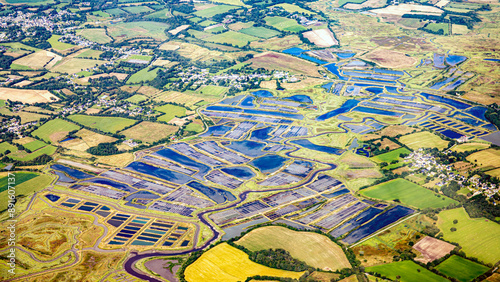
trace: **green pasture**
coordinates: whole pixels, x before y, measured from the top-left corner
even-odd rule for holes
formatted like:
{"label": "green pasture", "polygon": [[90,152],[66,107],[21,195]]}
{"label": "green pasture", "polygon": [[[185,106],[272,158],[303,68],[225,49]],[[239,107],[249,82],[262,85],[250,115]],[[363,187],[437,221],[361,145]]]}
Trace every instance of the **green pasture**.
{"label": "green pasture", "polygon": [[131,84],[143,82],[150,81],[156,78],[157,74],[160,69],[161,68],[156,68],[153,70],[149,70],[149,68],[145,68],[141,70],[130,76],[131,77],[127,80],[127,84]]}
{"label": "green pasture", "polygon": [[205,41],[216,43],[225,43],[233,45],[233,46],[242,47],[250,43],[250,42],[258,40],[258,38],[253,36],[233,31],[228,31],[223,33],[214,35],[203,39]]}
{"label": "green pasture", "polygon": [[449,277],[455,278],[459,281],[463,282],[467,282],[473,280],[484,273],[489,270],[489,268],[477,263],[466,259],[456,255],[453,255],[446,260],[435,267],[439,272]]}
{"label": "green pasture", "polygon": [[33,153],[27,153],[24,151],[20,151],[14,152],[8,155],[11,158],[15,160],[22,161],[30,161],[42,155],[47,154],[45,155],[50,155],[54,154],[57,149],[57,147],[50,145],[47,146],[42,148],[32,152]]}
{"label": "green pasture", "polygon": [[377,199],[388,201],[393,201],[398,200],[400,203],[422,209],[429,208],[441,208],[446,207],[453,203],[456,203],[456,201],[443,195],[439,195],[421,186],[404,179],[399,178],[386,182],[382,183],[360,191],[360,194],[367,197]]}
{"label": "green pasture", "polygon": [[195,15],[199,17],[208,18],[210,18],[218,14],[226,13],[227,12],[233,9],[237,9],[239,7],[227,5],[219,5],[213,7],[198,11],[193,13]]}
{"label": "green pasture", "polygon": [[24,147],[25,148],[33,152],[34,151],[46,146],[47,144],[39,140],[35,140],[23,145]]}
{"label": "green pasture", "polygon": [[106,33],[105,29],[101,28],[97,28],[95,29],[85,29],[78,32],[77,34],[85,38],[86,39],[94,42],[103,44],[111,42],[113,40]]}
{"label": "green pasture", "polygon": [[199,23],[198,24],[203,27],[207,27],[212,25],[217,24],[217,22],[209,20],[205,20]]}
{"label": "green pasture", "polygon": [[59,35],[57,35],[53,34],[47,41],[49,42],[52,47],[53,48],[57,50],[62,51],[75,47],[75,45],[70,44],[57,41],[62,37]]}
{"label": "green pasture", "polygon": [[151,18],[166,19],[171,17],[170,10],[169,8],[166,8],[147,15],[146,18]]}
{"label": "green pasture", "polygon": [[222,96],[227,90],[227,88],[225,87],[213,85],[209,85],[202,87],[203,88],[197,90],[198,93],[201,94],[212,96]]}
{"label": "green pasture", "polygon": [[147,100],[147,97],[143,95],[137,94],[135,95],[134,95],[126,99],[125,101],[136,104],[142,103],[140,102]]}
{"label": "green pasture", "polygon": [[134,124],[136,122],[130,119],[119,117],[92,116],[76,114],[68,116],[68,118],[75,122],[91,128],[94,128],[106,132],[114,133]]}
{"label": "green pasture", "polygon": [[118,8],[115,8],[106,10],[103,11],[113,16],[127,15],[128,13],[125,11]]}
{"label": "green pasture", "polygon": [[77,58],[91,58],[98,59],[100,54],[104,53],[101,51],[89,49],[90,50],[87,50],[78,55]]}
{"label": "green pasture", "polygon": [[447,23],[428,23],[424,28],[424,30],[429,30],[434,32],[438,32],[441,28],[443,31],[445,36],[449,34],[449,24]]}
{"label": "green pasture", "polygon": [[283,17],[276,16],[274,17],[266,17],[265,20],[267,24],[276,28],[280,30],[286,31],[295,32],[305,31],[306,29],[297,23],[295,20]]}
{"label": "green pasture", "polygon": [[402,261],[386,264],[368,267],[364,268],[366,272],[374,272],[393,280],[397,279],[402,282],[447,282],[448,280],[426,269],[411,261],[407,260],[406,261]]}
{"label": "green pasture", "polygon": [[[500,224],[494,222],[485,218],[470,218],[464,208],[456,208],[458,209],[446,210],[439,213],[438,217],[439,219],[437,225],[441,231],[445,240],[458,243],[462,248],[462,249],[468,256],[477,258],[485,263],[489,263],[494,264],[500,260],[500,242],[498,239],[498,234],[500,234]],[[454,219],[458,221],[457,224],[453,224]],[[455,228],[457,231],[451,231],[451,228]]]}
{"label": "green pasture", "polygon": [[[40,174],[36,173],[28,172],[12,172],[13,176],[11,178],[15,179],[15,182],[11,183],[11,187],[13,185],[18,185],[20,184],[36,177]],[[5,176],[5,177],[0,178],[0,193],[7,190],[8,188],[9,181],[8,180],[9,176]]]}
{"label": "green pasture", "polygon": [[65,137],[65,133],[75,130],[79,130],[81,127],[65,120],[59,119],[54,119],[47,122],[35,130],[31,134],[40,138],[46,142],[55,142]]}
{"label": "green pasture", "polygon": [[408,154],[412,152],[406,148],[402,147],[373,157],[371,158],[373,161],[381,163],[382,162],[387,162],[388,164],[395,160],[400,160],[400,155],[403,154]]}
{"label": "green pasture", "polygon": [[169,25],[165,23],[160,22],[140,21],[135,22],[123,22],[116,24],[112,25],[108,25],[108,31],[109,35],[116,39],[126,39],[140,36],[141,37],[151,37],[160,40],[166,40],[167,37],[164,30],[169,28]]}
{"label": "green pasture", "polygon": [[165,114],[161,116],[157,119],[160,121],[168,122],[174,118],[177,117],[185,116],[186,114],[186,108],[180,106],[168,104],[155,108],[155,110],[163,113]]}
{"label": "green pasture", "polygon": [[262,27],[251,27],[249,28],[243,29],[238,32],[253,36],[267,39],[276,36],[280,34],[280,33],[274,30],[269,29]]}
{"label": "green pasture", "polygon": [[17,147],[5,141],[1,143],[0,144],[0,154],[2,154],[6,152],[8,149],[11,152],[17,151]]}
{"label": "green pasture", "polygon": [[339,0],[338,5],[341,6],[342,6],[348,3],[359,4],[361,4],[367,1],[368,0]]}
{"label": "green pasture", "polygon": [[126,7],[122,7],[122,9],[128,12],[133,14],[137,14],[150,12],[154,11],[152,9],[146,6],[130,6]]}

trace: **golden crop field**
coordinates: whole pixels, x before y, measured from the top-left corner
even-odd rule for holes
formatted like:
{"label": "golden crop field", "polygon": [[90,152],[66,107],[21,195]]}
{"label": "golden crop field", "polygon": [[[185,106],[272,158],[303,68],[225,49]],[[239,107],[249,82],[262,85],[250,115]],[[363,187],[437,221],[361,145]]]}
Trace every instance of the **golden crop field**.
{"label": "golden crop field", "polygon": [[185,277],[187,281],[194,282],[218,282],[222,281],[229,282],[245,281],[246,277],[251,277],[257,275],[294,278],[297,279],[302,276],[304,272],[294,272],[270,268],[256,263],[249,260],[248,255],[244,252],[231,246],[226,243],[221,243],[206,252],[192,264],[187,267],[185,271]]}

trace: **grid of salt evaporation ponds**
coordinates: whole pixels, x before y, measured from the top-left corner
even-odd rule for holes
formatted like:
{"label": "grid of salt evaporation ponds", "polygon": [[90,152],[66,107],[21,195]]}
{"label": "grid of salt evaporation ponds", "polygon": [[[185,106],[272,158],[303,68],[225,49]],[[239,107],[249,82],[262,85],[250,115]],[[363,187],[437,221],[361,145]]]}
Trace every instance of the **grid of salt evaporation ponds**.
{"label": "grid of salt evaporation ponds", "polygon": [[383,98],[377,97],[369,101],[361,103],[365,106],[382,109],[399,111],[416,113],[420,113],[424,111],[431,111],[441,113],[445,113],[447,110],[444,108],[423,103],[405,101],[401,101],[393,99]]}
{"label": "grid of salt evaporation ponds", "polygon": [[[256,214],[264,212],[272,208],[271,207],[259,200],[247,203],[239,207],[223,211],[210,215],[210,218],[218,225],[227,223],[235,220],[244,218],[252,216]],[[334,178],[327,175],[321,175],[312,183],[308,185],[308,189],[309,188],[315,191],[315,192],[304,188],[299,190],[295,190],[296,194],[303,195],[303,197],[312,196],[318,193],[329,190],[342,184],[340,181]]]}
{"label": "grid of salt evaporation ponds", "polygon": [[[449,138],[455,139],[460,137],[464,135],[471,136],[471,135],[480,136],[488,134],[489,132],[477,129],[478,128],[471,127],[464,125],[460,124],[453,120],[441,117],[435,116],[430,116],[428,120],[431,120],[436,123],[433,123],[429,121],[425,121],[417,125],[439,132]],[[446,126],[453,128],[455,130],[448,129]]]}
{"label": "grid of salt evaporation ponds", "polygon": [[236,189],[244,182],[228,176],[217,170],[212,170],[209,174],[205,176],[206,179],[214,183],[219,184],[226,187],[232,189]]}
{"label": "grid of salt evaporation ponds", "polygon": [[213,214],[209,216],[217,225],[220,225],[234,220],[243,218],[250,217],[259,213],[262,213],[272,208],[258,200],[255,201],[246,203],[238,207]]}
{"label": "grid of salt evaporation ponds", "polygon": [[214,203],[208,200],[193,196],[191,195],[195,192],[193,190],[185,186],[182,186],[176,190],[172,192],[164,198],[165,201],[176,202],[178,202],[190,205],[190,206],[194,206],[198,208],[205,208],[210,207],[214,205]]}
{"label": "grid of salt evaporation ponds", "polygon": [[251,160],[247,158],[236,153],[232,151],[230,151],[221,146],[214,141],[208,141],[204,142],[198,143],[194,145],[196,148],[206,151],[208,153],[227,161],[233,164],[241,164],[246,163],[250,161]]}
{"label": "grid of salt evaporation ponds", "polygon": [[192,208],[183,206],[170,203],[162,201],[157,201],[150,206],[149,209],[154,210],[165,212],[175,213],[183,216],[187,216],[190,217],[194,211],[196,209]]}
{"label": "grid of salt evaporation ponds", "polygon": [[257,184],[264,186],[278,186],[287,185],[292,183],[301,181],[303,177],[307,176],[309,172],[313,170],[313,164],[309,162],[296,160],[290,165],[281,172]]}
{"label": "grid of salt evaporation ponds", "polygon": [[104,205],[100,205],[96,203],[88,201],[85,201],[73,198],[68,198],[60,203],[60,206],[87,212],[92,212],[104,218],[106,218],[111,212],[110,208]]}
{"label": "grid of salt evaporation ponds", "polygon": [[242,137],[246,135],[254,126],[258,124],[257,122],[242,122],[239,124],[232,130],[225,135],[225,137],[231,139],[238,140]]}
{"label": "grid of salt evaporation ponds", "polygon": [[385,125],[378,122],[378,121],[372,119],[368,119],[370,120],[367,120],[363,123],[343,123],[342,125],[350,130],[355,133],[360,133],[365,134],[374,131],[374,130],[378,130],[384,127]]}
{"label": "grid of salt evaporation ponds", "polygon": [[352,202],[359,200],[350,194],[346,194],[344,195],[339,197],[327,203],[321,207],[321,208],[314,212],[305,216],[302,218],[295,220],[297,221],[304,224],[309,224],[326,215]]}
{"label": "grid of salt evaporation ponds", "polygon": [[182,239],[189,229],[189,227],[180,225],[173,222],[158,220],[155,221],[150,224],[151,220],[150,218],[141,217],[137,216],[129,221],[130,216],[123,214],[117,214],[115,217],[119,220],[129,220],[127,224],[115,233],[114,237],[107,243],[110,245],[127,245],[128,243],[133,246],[153,246],[157,244],[162,246],[171,247],[182,240],[181,246],[187,246],[190,242],[189,238]]}
{"label": "grid of salt evaporation ponds", "polygon": [[318,197],[311,198],[298,202],[285,206],[279,208],[273,211],[266,213],[265,216],[272,220],[273,220],[286,215],[300,210],[306,208],[312,207],[325,200],[324,199],[324,198],[320,196],[316,196]]}
{"label": "grid of salt evaporation ponds", "polygon": [[252,115],[246,114],[242,114],[226,112],[213,112],[202,110],[204,111],[201,111],[204,115],[214,117],[220,117],[234,119],[239,119],[250,120],[267,123],[288,124],[294,123],[293,122],[293,120],[283,119],[279,118],[267,117]]}

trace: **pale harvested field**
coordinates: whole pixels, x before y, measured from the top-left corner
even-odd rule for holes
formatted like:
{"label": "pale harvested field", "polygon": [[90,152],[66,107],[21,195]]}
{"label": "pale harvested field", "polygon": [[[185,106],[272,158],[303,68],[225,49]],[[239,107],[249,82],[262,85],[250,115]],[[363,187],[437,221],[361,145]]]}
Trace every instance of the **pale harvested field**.
{"label": "pale harvested field", "polygon": [[56,59],[60,60],[61,56],[51,52],[43,50],[41,50],[21,58],[14,61],[13,60],[13,64],[16,64],[25,66],[29,67],[33,69],[41,69],[52,60],[56,58]]}
{"label": "pale harvested field", "polygon": [[428,6],[412,4],[401,4],[396,6],[389,6],[384,8],[371,10],[369,11],[377,14],[381,14],[394,15],[401,16],[405,14],[418,14],[437,15],[441,15],[444,11],[434,6]]}
{"label": "pale harvested field", "polygon": [[319,77],[318,68],[314,63],[303,60],[289,55],[273,52],[264,52],[247,61],[252,63],[251,67],[256,68],[264,68],[268,70],[279,70],[288,71],[294,74],[302,74],[317,77]]}
{"label": "pale harvested field", "polygon": [[164,66],[162,67],[170,68],[178,64],[178,62],[172,62],[168,60],[157,59],[151,64],[154,66]]}
{"label": "pale harvested field", "polygon": [[108,77],[113,76],[117,78],[117,79],[121,81],[125,79],[128,75],[129,74],[123,73],[112,73],[108,74],[99,74],[86,77],[78,79],[81,81],[88,83],[90,79],[94,79],[102,77]]}
{"label": "pale harvested field", "polygon": [[381,140],[381,144],[380,147],[383,148],[389,147],[389,150],[393,150],[398,148],[401,146],[396,143],[390,140],[385,138],[386,139]]}
{"label": "pale harvested field", "polygon": [[376,8],[385,6],[386,2],[387,1],[381,0],[369,0],[359,4],[349,3],[343,6],[343,8],[349,9],[356,10],[369,7],[372,8]]}
{"label": "pale harvested field", "polygon": [[[101,143],[108,143],[115,142],[116,138],[96,133],[92,131],[86,129],[82,129],[76,133],[76,136],[80,137],[89,147],[93,147],[96,146]],[[63,144],[65,143],[67,142],[63,142]]]}
{"label": "pale harvested field", "polygon": [[148,86],[141,86],[141,87],[137,89],[137,93],[143,94],[149,97],[155,96],[157,94],[161,92],[162,91],[155,88]]}
{"label": "pale harvested field", "polygon": [[273,90],[277,88],[276,80],[270,80],[268,81],[261,81],[260,85],[258,85],[262,88],[272,89]]}
{"label": "pale harvested field", "polygon": [[332,32],[327,28],[323,29],[321,29],[310,31],[304,32],[303,35],[305,37],[315,44],[316,45],[320,47],[328,47],[339,44],[337,40],[335,38]]}
{"label": "pale harvested field", "polygon": [[341,247],[336,244],[327,237],[316,233],[295,231],[279,226],[268,226],[256,229],[247,234],[234,243],[244,246],[252,251],[267,249],[271,248],[275,249],[277,248],[284,249],[290,253],[292,257],[303,261],[313,267],[333,271],[351,266],[345,255]]}
{"label": "pale harvested field", "polygon": [[443,257],[452,251],[456,246],[435,238],[428,236],[426,236],[415,244],[413,248],[422,254],[422,257],[417,257],[416,260],[425,264],[427,263]]}
{"label": "pale harvested field", "polygon": [[488,149],[474,153],[468,156],[466,159],[470,162],[478,165],[478,169],[479,167],[492,168],[499,168],[500,166],[500,150],[491,148],[492,149]]}
{"label": "pale harvested field", "polygon": [[134,155],[131,153],[122,153],[122,154],[107,156],[98,156],[97,158],[97,162],[100,163],[116,167],[123,167],[134,160]]}
{"label": "pale harvested field", "polygon": [[365,60],[371,61],[383,67],[392,68],[401,68],[414,66],[418,61],[414,58],[406,56],[404,53],[399,52],[385,49],[378,49],[368,53],[363,56]]}
{"label": "pale harvested field", "polygon": [[343,177],[347,179],[371,178],[378,178],[383,177],[382,173],[375,169],[354,169],[356,170],[352,170],[340,171],[339,174]]}
{"label": "pale harvested field", "polygon": [[180,32],[188,28],[189,27],[191,26],[189,25],[182,25],[174,29],[168,31],[169,33],[173,35],[177,35]]}
{"label": "pale harvested field", "polygon": [[180,48],[180,42],[167,42],[160,45],[159,49],[162,50],[167,50],[172,51],[176,50]]}
{"label": "pale harvested field", "polygon": [[177,131],[177,126],[168,125],[160,123],[156,123],[144,121],[120,133],[124,135],[129,138],[136,140],[140,140],[144,142],[151,143],[166,138]]}
{"label": "pale harvested field", "polygon": [[43,103],[55,101],[60,100],[58,98],[47,90],[40,90],[18,89],[14,89],[10,88],[0,87],[0,99],[5,100],[17,101],[25,103]]}
{"label": "pale harvested field", "polygon": [[22,87],[32,84],[33,82],[28,80],[24,80],[19,82],[13,85],[16,87]]}
{"label": "pale harvested field", "polygon": [[185,105],[186,106],[191,106],[201,101],[205,101],[211,103],[216,101],[220,99],[220,98],[213,97],[209,96],[197,96],[179,92],[173,91],[167,91],[161,93],[155,97],[154,98],[153,100],[159,102],[174,102]]}
{"label": "pale harvested field", "polygon": [[434,5],[438,7],[441,8],[447,5],[450,1],[451,0],[441,0]]}
{"label": "pale harvested field", "polygon": [[71,140],[60,143],[58,144],[61,146],[68,149],[73,150],[85,152],[88,148],[91,148],[81,139],[74,139],[72,140]]}
{"label": "pale harvested field", "polygon": [[417,128],[417,130],[413,128],[409,127],[405,125],[392,125],[394,126],[389,126],[382,129],[380,133],[381,135],[385,135],[390,137],[394,137],[400,134],[403,135],[405,135],[414,131],[414,130],[419,131]]}

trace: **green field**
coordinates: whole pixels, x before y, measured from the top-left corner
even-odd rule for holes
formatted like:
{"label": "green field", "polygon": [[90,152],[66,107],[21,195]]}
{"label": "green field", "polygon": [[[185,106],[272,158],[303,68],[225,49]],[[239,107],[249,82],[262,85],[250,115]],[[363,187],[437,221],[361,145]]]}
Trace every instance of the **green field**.
{"label": "green field", "polygon": [[146,18],[151,18],[166,19],[171,17],[170,11],[169,11],[170,9],[166,8],[168,9],[163,9],[153,13],[147,15]]}
{"label": "green field", "polygon": [[487,267],[482,265],[466,259],[456,255],[453,255],[443,262],[435,267],[439,272],[449,277],[455,278],[459,281],[463,282],[467,282],[472,280],[488,271],[490,269]]}
{"label": "green field", "polygon": [[212,33],[212,34],[224,31],[225,30],[227,29],[223,26],[217,26],[219,27],[215,27],[207,30],[206,32]]}
{"label": "green field", "polygon": [[[14,185],[18,185],[29,180],[34,178],[38,176],[38,174],[37,173],[25,172],[15,172],[11,173],[15,176],[11,177],[15,179],[15,182],[10,186]],[[7,190],[8,188],[8,175],[4,177],[0,178],[0,193]]]}
{"label": "green field", "polygon": [[217,24],[217,22],[209,20],[204,20],[206,21],[203,21],[199,23],[198,24],[203,27],[207,27],[212,25]]}
{"label": "green field", "polygon": [[364,268],[367,272],[371,272],[378,273],[392,280],[396,280],[399,275],[399,281],[404,282],[445,282],[450,281],[426,269],[411,261],[405,261],[395,262],[387,264],[368,267]]}
{"label": "green field", "polygon": [[46,142],[56,142],[66,137],[67,133],[74,130],[79,130],[80,128],[79,126],[64,120],[60,119],[55,119],[47,122],[41,126],[31,133],[33,136],[37,136]]}
{"label": "green field", "polygon": [[150,71],[149,68],[144,68],[136,73],[130,76],[131,77],[127,80],[127,84],[133,84],[137,83],[150,81],[156,78],[158,71],[162,68],[154,68],[156,69]]}
{"label": "green field", "polygon": [[167,37],[164,31],[169,28],[169,24],[159,22],[139,21],[137,22],[123,22],[116,24],[112,25],[108,25],[108,31],[109,35],[116,39],[127,39],[139,36],[144,37],[151,37],[160,40],[166,40]]}
{"label": "green field", "polygon": [[24,145],[23,146],[27,149],[33,152],[34,151],[39,149],[47,145],[47,144],[39,140],[35,140],[33,141],[28,143]]}
{"label": "green field", "polygon": [[202,124],[192,122],[192,123],[187,124],[185,128],[185,132],[188,132],[192,134],[196,134],[202,132],[204,128]]}
{"label": "green field", "polygon": [[142,55],[133,55],[129,57],[128,56],[127,60],[141,60],[150,62],[153,57],[152,56]]}
{"label": "green field", "polygon": [[62,37],[59,35],[52,35],[47,41],[49,42],[52,47],[53,48],[57,50],[62,51],[75,47],[75,45],[65,43],[57,41]]}
{"label": "green field", "polygon": [[20,151],[14,152],[8,155],[11,158],[15,160],[22,161],[29,161],[34,159],[42,155],[47,154],[45,155],[50,155],[54,154],[57,149],[57,147],[50,145],[47,146],[42,148],[32,152],[33,153],[27,153],[23,151]]}
{"label": "green field", "polygon": [[89,49],[81,53],[76,57],[79,58],[89,58],[98,59],[100,54],[104,53],[102,51],[94,50]]}
{"label": "green field", "polygon": [[[445,240],[458,243],[467,256],[474,257],[486,263],[494,264],[500,260],[500,242],[498,239],[498,234],[500,234],[500,225],[484,218],[471,219],[463,208],[457,208],[459,209],[446,210],[439,213],[438,226],[442,232]],[[452,232],[450,228],[455,227],[457,231]],[[454,219],[458,220],[458,224],[453,224]]]}
{"label": "green field", "polygon": [[160,121],[168,122],[172,119],[176,117],[178,117],[185,116],[186,112],[186,108],[180,106],[168,104],[155,108],[155,110],[163,113],[165,114],[161,116],[157,119]]}
{"label": "green field", "polygon": [[12,145],[5,141],[1,143],[0,144],[0,154],[2,154],[6,152],[8,149],[11,152],[17,151],[17,147]]}
{"label": "green field", "polygon": [[111,16],[110,15],[102,11],[94,11],[90,13],[93,15],[98,17],[102,17],[106,18]]}
{"label": "green field", "polygon": [[203,39],[212,36],[212,34],[195,30],[191,29],[190,28],[187,32],[192,36],[198,39]]}
{"label": "green field", "polygon": [[[16,196],[20,197],[24,195],[29,195],[36,191],[38,191],[46,187],[52,182],[53,178],[52,176],[44,174],[40,175],[37,177],[19,183],[17,179],[21,172],[16,172]],[[0,201],[0,212],[6,209],[8,204],[8,200],[3,200],[5,201]],[[8,191],[4,191],[0,193],[0,198],[7,199]]]}
{"label": "green field", "polygon": [[389,164],[390,163],[395,160],[399,160],[401,154],[408,154],[412,152],[407,149],[407,148],[402,147],[397,149],[396,149],[389,152],[378,155],[371,158],[372,160],[380,163],[381,162],[385,162]]}
{"label": "green field", "polygon": [[227,88],[225,87],[213,85],[207,85],[197,91],[198,92],[201,94],[213,96],[222,96],[227,90]]}
{"label": "green field", "polygon": [[139,94],[137,94],[133,96],[126,99],[125,101],[127,101],[131,103],[137,104],[143,101],[147,100],[147,97],[143,95]]}
{"label": "green field", "polygon": [[77,34],[85,38],[86,39],[94,42],[103,44],[111,42],[113,40],[106,33],[105,29],[101,28],[97,28],[95,29],[85,29],[78,32]]}
{"label": "green field", "polygon": [[279,17],[275,16],[277,17],[266,17],[265,20],[267,24],[276,28],[277,29],[285,31],[296,32],[305,31],[306,29],[297,23],[295,20],[283,17]]}
{"label": "green field", "polygon": [[411,149],[414,150],[421,148],[435,148],[442,149],[446,148],[449,142],[442,139],[438,136],[430,132],[424,131],[418,132],[400,137],[399,141],[404,144]]}
{"label": "green field", "polygon": [[423,209],[428,208],[441,208],[446,207],[453,203],[457,202],[443,195],[439,195],[423,187],[413,183],[407,180],[398,178],[387,182],[382,183],[360,191],[361,194],[367,197],[381,200],[390,201],[398,200],[403,204]]}
{"label": "green field", "polygon": [[90,116],[77,114],[68,116],[68,118],[78,123],[88,127],[97,129],[106,132],[115,133],[135,123],[135,121],[130,119],[119,117],[112,117],[94,116]]}
{"label": "green field", "polygon": [[424,28],[424,30],[429,30],[435,32],[439,32],[437,31],[442,30],[444,35],[448,35],[449,33],[449,27],[448,23],[428,23]]}
{"label": "green field", "polygon": [[25,50],[36,51],[34,52],[41,50],[38,48],[33,47],[17,42],[12,42],[10,43],[1,43],[0,45],[3,46],[9,47],[15,50]]}
{"label": "green field", "polygon": [[152,9],[146,6],[129,6],[127,7],[123,7],[122,9],[130,13],[135,14],[151,12],[153,11]]}
{"label": "green field", "polygon": [[198,11],[194,13],[193,14],[200,17],[206,18],[210,18],[218,14],[226,13],[227,12],[233,9],[239,8],[235,6],[225,5],[219,5],[210,8]]}
{"label": "green field", "polygon": [[250,42],[258,40],[258,38],[253,36],[233,31],[228,31],[223,33],[214,35],[203,39],[205,41],[216,43],[225,43],[233,45],[233,46],[242,47],[250,43]]}
{"label": "green field", "polygon": [[187,281],[197,282],[208,281],[219,281],[230,282],[245,281],[247,277],[259,275],[278,277],[288,277],[298,279],[305,272],[294,272],[270,268],[251,261],[246,253],[225,243],[221,243],[207,251],[193,263],[186,268],[184,273]]}
{"label": "green field", "polygon": [[310,232],[304,232],[294,231],[284,227],[278,226],[269,226],[256,229],[247,234],[234,243],[243,246],[251,251],[255,251],[267,249],[283,249],[289,252],[291,256],[315,268],[326,269],[333,271],[344,268],[349,268],[350,264],[345,255],[341,247],[336,244],[326,236]]}
{"label": "green field", "polygon": [[127,15],[127,12],[118,8],[112,8],[114,9],[110,9],[103,11],[113,16]]}
{"label": "green field", "polygon": [[276,36],[280,34],[280,33],[274,30],[269,29],[262,27],[252,27],[244,29],[238,31],[240,32],[249,35],[253,36],[267,39]]}

